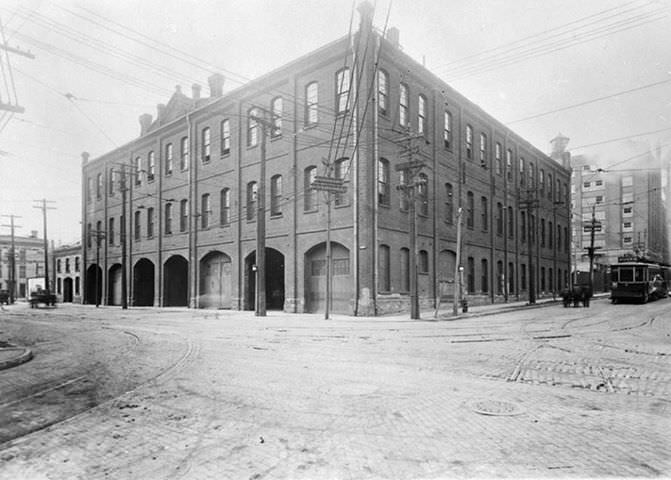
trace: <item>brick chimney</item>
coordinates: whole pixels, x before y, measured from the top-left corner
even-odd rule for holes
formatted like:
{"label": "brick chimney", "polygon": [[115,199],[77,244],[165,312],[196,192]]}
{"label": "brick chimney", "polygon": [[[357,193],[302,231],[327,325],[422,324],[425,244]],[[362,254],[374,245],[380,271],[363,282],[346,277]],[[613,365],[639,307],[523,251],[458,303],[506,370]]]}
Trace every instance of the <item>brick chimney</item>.
{"label": "brick chimney", "polygon": [[201,86],[198,84],[193,84],[192,87],[192,98],[194,101],[198,101],[200,99],[201,91]]}
{"label": "brick chimney", "polygon": [[208,79],[209,88],[210,92],[210,97],[214,98],[223,96],[223,87],[225,78],[222,74],[218,73],[213,73]]}
{"label": "brick chimney", "polygon": [[82,160],[82,164],[84,164],[88,163],[90,155],[89,153],[84,151],[84,152],[81,153]]}
{"label": "brick chimney", "polygon": [[157,104],[157,120],[160,122],[163,118],[165,113],[166,107],[166,105],[164,104]]}
{"label": "brick chimney", "polygon": [[370,31],[372,28],[374,9],[373,5],[367,0],[365,0],[358,5],[357,9],[360,15],[360,31]]}
{"label": "brick chimney", "polygon": [[141,128],[140,135],[141,136],[145,135],[147,133],[152,122],[152,115],[147,113],[146,113],[139,116],[139,120]]}

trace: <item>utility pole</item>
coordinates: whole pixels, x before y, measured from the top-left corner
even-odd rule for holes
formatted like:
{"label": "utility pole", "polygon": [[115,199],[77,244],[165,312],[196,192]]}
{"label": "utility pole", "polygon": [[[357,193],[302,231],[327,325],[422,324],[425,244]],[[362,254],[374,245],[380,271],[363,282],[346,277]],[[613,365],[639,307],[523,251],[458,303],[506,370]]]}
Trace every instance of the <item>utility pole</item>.
{"label": "utility pole", "polygon": [[[120,190],[122,194],[122,210],[120,230],[120,237],[122,249],[122,309],[128,309],[127,294],[127,240],[126,229],[127,217],[126,212],[127,190],[128,190],[125,167],[121,172],[120,177]],[[96,292],[96,297],[98,293]]]}
{"label": "utility pole", "polygon": [[332,298],[332,269],[331,236],[331,212],[332,194],[343,193],[347,191],[343,179],[332,177],[333,167],[328,160],[323,160],[327,168],[327,176],[315,176],[312,185],[312,189],[326,192],[327,218],[327,227],[326,232],[327,236],[326,243],[326,292],[325,317],[328,321],[331,308]]}
{"label": "utility pole", "polygon": [[266,236],[265,211],[266,167],[266,158],[267,154],[266,149],[267,135],[274,127],[273,119],[268,117],[268,111],[260,107],[255,108],[263,114],[251,116],[261,127],[261,152],[259,182],[257,192],[257,231],[256,254],[256,302],[255,316],[266,316],[266,264],[265,260]]}
{"label": "utility pole", "polygon": [[24,113],[25,109],[19,105],[15,87],[13,74],[8,53],[16,54],[27,58],[34,59],[35,57],[31,52],[22,50],[18,48],[9,46],[6,39],[3,25],[0,20],[0,34],[1,38],[0,49],[5,51],[6,69],[2,58],[0,58],[0,65],[2,65],[3,75],[4,77],[5,69],[8,74],[8,78],[5,78],[5,90],[4,95],[8,100],[7,104],[0,99],[0,111],[6,111],[12,114],[17,113]]}
{"label": "utility pole", "polygon": [[590,246],[586,248],[590,260],[589,267],[589,283],[590,291],[593,292],[593,267],[594,263],[595,251],[602,247],[595,247],[595,231],[597,227],[601,228],[601,223],[596,220],[595,212],[596,204],[592,205],[592,216],[590,224]]}
{"label": "utility pole", "polygon": [[44,245],[45,281],[45,289],[47,293],[50,293],[50,283],[48,261],[48,250],[47,227],[47,210],[54,210],[54,207],[48,207],[46,203],[56,203],[45,199],[39,200],[33,200],[42,204],[33,206],[33,208],[38,208],[42,210],[43,216]]}
{"label": "utility pole", "polygon": [[409,270],[410,278],[410,319],[420,319],[419,297],[418,292],[417,261],[417,225],[416,202],[416,189],[423,183],[418,177],[418,175],[425,164],[422,160],[415,159],[415,155],[420,153],[420,148],[412,145],[413,140],[425,137],[421,134],[407,134],[404,139],[407,145],[403,146],[400,157],[409,159],[405,162],[401,163],[396,166],[396,171],[403,172],[403,182],[397,187],[408,200],[409,232],[410,254]]}
{"label": "utility pole", "polygon": [[535,225],[536,216],[534,214],[538,205],[538,200],[534,194],[536,189],[528,189],[526,200],[520,201],[520,208],[527,210],[527,228],[528,250],[529,278],[529,304],[536,304],[535,268],[533,259],[534,255],[533,247]]}
{"label": "utility pole", "polygon": [[463,211],[462,207],[459,207],[457,213],[457,227],[456,250],[456,254],[454,272],[454,284],[453,307],[453,315],[458,316],[458,306],[461,300],[462,288],[460,274],[461,252],[462,216]]}
{"label": "utility pole", "polygon": [[23,218],[15,215],[2,215],[0,216],[10,218],[10,225],[2,225],[2,226],[11,228],[10,260],[10,285],[9,283],[10,303],[14,304],[15,299],[16,281],[16,264],[15,241],[15,229],[21,227],[14,224],[14,218]]}

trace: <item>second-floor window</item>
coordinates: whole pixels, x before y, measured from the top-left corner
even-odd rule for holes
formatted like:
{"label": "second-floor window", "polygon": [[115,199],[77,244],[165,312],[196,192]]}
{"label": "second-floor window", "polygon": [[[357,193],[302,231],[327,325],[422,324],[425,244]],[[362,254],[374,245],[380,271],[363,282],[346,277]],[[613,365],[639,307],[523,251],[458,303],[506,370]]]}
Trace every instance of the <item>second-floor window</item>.
{"label": "second-floor window", "polygon": [[108,237],[108,241],[109,245],[114,245],[115,229],[115,219],[113,218],[109,218],[109,223],[107,235]]}
{"label": "second-floor window", "polygon": [[281,215],[282,191],[282,175],[274,175],[271,179],[271,185],[270,212],[271,216]]}
{"label": "second-floor window", "polygon": [[147,237],[151,239],[154,235],[154,208],[150,206],[147,210]]}
{"label": "second-floor window", "polygon": [[506,174],[508,182],[512,182],[513,180],[513,162],[512,160],[513,156],[512,151],[513,150],[510,149],[506,150]]}
{"label": "second-floor window", "polygon": [[474,194],[470,190],[467,194],[466,220],[466,225],[468,229],[473,229],[474,225]]}
{"label": "second-floor window", "polygon": [[211,152],[210,145],[211,139],[210,128],[206,126],[202,131],[201,139],[202,143],[202,152],[201,159],[203,163],[209,162],[211,158]]}
{"label": "second-floor window", "polygon": [[142,175],[143,169],[142,158],[140,157],[136,157],[135,162],[135,185],[137,186],[141,185],[142,181]]}
{"label": "second-floor window", "polygon": [[467,125],[466,128],[466,156],[468,159],[472,159],[473,153],[473,128],[469,125]]}
{"label": "second-floor window", "polygon": [[417,193],[417,197],[419,204],[419,208],[418,213],[424,216],[428,216],[429,212],[429,193],[428,195],[429,182],[428,178],[426,174],[421,173],[418,177]]}
{"label": "second-floor window", "polygon": [[444,111],[444,129],[443,136],[444,144],[445,148],[451,148],[452,140],[452,114],[448,111]]}
{"label": "second-floor window", "polygon": [[246,195],[247,193],[246,212],[246,217],[248,221],[254,220],[256,218],[257,200],[257,196],[258,192],[257,187],[257,183],[252,181],[247,184],[247,188]]}
{"label": "second-floor window", "polygon": [[[349,178],[349,173],[350,163],[349,158],[342,158],[335,161],[335,178],[343,180],[343,185],[345,185]],[[346,205],[348,200],[347,193],[341,193],[339,192],[335,194],[334,199],[335,205],[338,206]]]}
{"label": "second-floor window", "polygon": [[445,193],[446,197],[445,204],[445,221],[449,224],[453,224],[454,212],[454,207],[453,188],[452,184],[446,182],[445,187]]}
{"label": "second-floor window", "polygon": [[165,234],[168,235],[172,233],[172,226],[173,208],[173,204],[171,203],[167,203],[165,207],[165,214],[164,212],[165,218]]}
{"label": "second-floor window", "polygon": [[201,219],[201,229],[205,229],[209,227],[209,219],[211,211],[210,198],[210,194],[203,194],[201,197],[201,213],[200,211]]}
{"label": "second-floor window", "polygon": [[487,197],[482,196],[481,199],[481,206],[482,226],[482,230],[484,231],[488,231],[489,222],[488,209],[488,201]]}
{"label": "second-floor window", "polygon": [[486,168],[488,167],[487,148],[487,135],[481,132],[480,137],[480,148],[479,152],[480,158],[480,163],[481,167]]}
{"label": "second-floor window", "polygon": [[103,183],[102,173],[98,173],[97,175],[96,190],[96,196],[99,200],[102,197]]}
{"label": "second-floor window", "polygon": [[310,166],[305,169],[304,174],[304,211],[311,211],[317,209],[317,191],[311,186],[314,180],[318,169],[314,166]]}
{"label": "second-floor window", "polygon": [[188,217],[189,213],[188,202],[187,198],[180,201],[180,232],[186,232],[188,225]]}
{"label": "second-floor window", "polygon": [[495,145],[495,171],[497,175],[501,175],[502,173],[502,149],[501,144],[497,142]]}
{"label": "second-floor window", "polygon": [[141,237],[141,212],[142,211],[138,210],[134,212],[134,240],[139,241]]}
{"label": "second-floor window", "polygon": [[220,193],[220,225],[229,225],[230,221],[230,188],[223,188]]}

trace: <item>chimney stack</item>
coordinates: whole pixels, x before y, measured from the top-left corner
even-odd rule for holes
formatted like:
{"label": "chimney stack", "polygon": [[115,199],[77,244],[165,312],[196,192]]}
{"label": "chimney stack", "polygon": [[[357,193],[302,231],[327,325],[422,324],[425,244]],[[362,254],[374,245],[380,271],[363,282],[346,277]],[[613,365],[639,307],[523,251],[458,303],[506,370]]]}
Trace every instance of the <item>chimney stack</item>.
{"label": "chimney stack", "polygon": [[359,4],[357,8],[359,12],[360,16],[360,31],[371,31],[372,29],[373,18],[374,12],[374,8],[371,3],[367,0],[365,0]]}
{"label": "chimney stack", "polygon": [[140,136],[142,136],[146,134],[147,133],[152,122],[152,115],[147,113],[140,115],[139,120],[141,128]]}
{"label": "chimney stack", "polygon": [[163,118],[165,113],[166,107],[166,105],[164,104],[157,104],[157,120],[160,122]]}
{"label": "chimney stack", "polygon": [[225,79],[223,75],[219,73],[213,73],[208,79],[209,88],[210,92],[210,97],[215,98],[223,96],[223,87]]}
{"label": "chimney stack", "polygon": [[192,98],[194,101],[198,101],[200,98],[201,90],[201,86],[198,84],[193,84],[192,87]]}
{"label": "chimney stack", "polygon": [[82,160],[82,164],[84,164],[88,163],[90,155],[88,152],[82,152],[81,154]]}
{"label": "chimney stack", "polygon": [[399,48],[400,44],[399,45],[400,32],[398,28],[394,27],[390,27],[387,32],[386,37],[386,38],[391,44],[394,48]]}

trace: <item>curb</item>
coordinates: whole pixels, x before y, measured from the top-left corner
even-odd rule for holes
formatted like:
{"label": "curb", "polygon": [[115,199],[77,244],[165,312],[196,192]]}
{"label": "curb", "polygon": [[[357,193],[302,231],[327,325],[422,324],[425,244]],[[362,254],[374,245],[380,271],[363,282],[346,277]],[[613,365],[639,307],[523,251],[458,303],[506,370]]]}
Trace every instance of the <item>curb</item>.
{"label": "curb", "polygon": [[0,348],[0,352],[7,352],[16,351],[17,355],[14,357],[0,362],[0,370],[2,370],[17,366],[26,362],[27,362],[33,358],[33,352],[29,348],[21,347],[9,347],[7,348]]}

